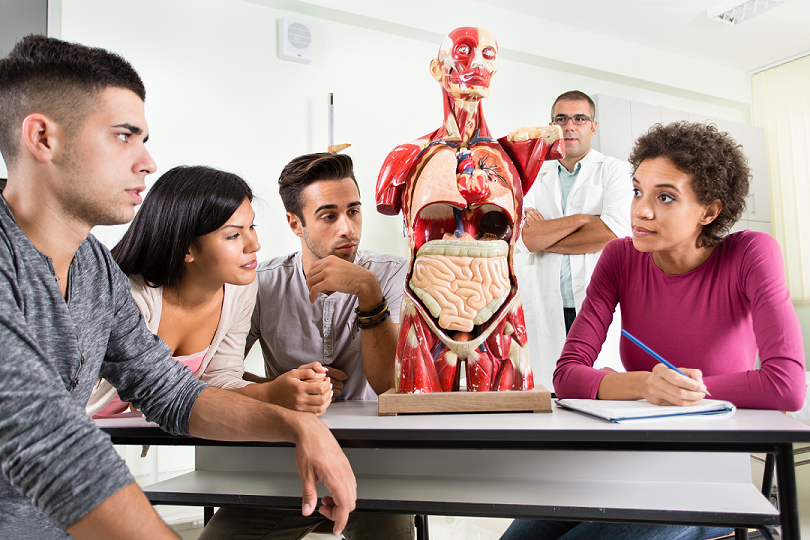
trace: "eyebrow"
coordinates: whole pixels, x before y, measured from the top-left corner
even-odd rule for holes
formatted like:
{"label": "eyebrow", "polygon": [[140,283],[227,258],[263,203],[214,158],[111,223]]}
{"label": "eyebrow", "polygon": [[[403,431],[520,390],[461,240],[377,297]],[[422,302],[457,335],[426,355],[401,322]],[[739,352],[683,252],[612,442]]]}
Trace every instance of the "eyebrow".
{"label": "eyebrow", "polygon": [[[316,214],[323,210],[337,210],[339,205],[333,204],[326,204],[328,205],[323,205],[315,209],[314,214]],[[355,201],[348,204],[347,207],[350,208],[363,204],[359,201]]]}
{"label": "eyebrow", "polygon": [[[126,129],[130,131],[135,135],[139,135],[143,133],[143,131],[140,127],[127,123],[115,125],[114,124],[113,128],[121,128]],[[149,137],[148,134],[144,139],[144,143],[148,141]]]}
{"label": "eyebrow", "polygon": [[[658,188],[668,188],[678,192],[680,192],[679,188],[675,185],[666,183],[662,184],[658,184],[653,187]],[[637,177],[633,177],[632,182],[635,184],[640,184],[640,182],[635,178]]]}

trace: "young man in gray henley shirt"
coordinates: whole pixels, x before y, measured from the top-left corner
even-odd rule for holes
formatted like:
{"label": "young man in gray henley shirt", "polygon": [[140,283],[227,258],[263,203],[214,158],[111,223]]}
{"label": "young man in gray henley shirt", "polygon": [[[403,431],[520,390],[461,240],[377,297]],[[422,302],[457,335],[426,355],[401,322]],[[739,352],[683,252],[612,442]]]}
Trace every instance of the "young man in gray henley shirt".
{"label": "young man in gray henley shirt", "polygon": [[[330,404],[329,395],[322,396],[316,388],[309,393],[306,380],[291,381],[289,377],[278,377],[304,364],[331,377],[336,399],[345,400],[376,400],[378,394],[394,387],[396,350],[400,307],[407,271],[406,260],[400,257],[358,250],[362,229],[362,205],[351,158],[341,154],[318,153],[299,156],[286,165],[279,178],[279,189],[289,226],[302,243],[300,251],[261,263],[257,269],[258,295],[247,343],[248,351],[258,339],[262,349],[267,376],[285,384],[287,396],[281,400],[292,408],[321,407],[320,412]],[[272,531],[272,537],[281,540],[296,540],[322,524],[323,518],[316,516],[306,518],[292,513],[242,508],[221,509],[209,523],[200,539],[226,538],[238,534],[239,539],[264,538]],[[350,516],[344,535],[351,540],[383,538],[395,540],[414,538],[413,515],[355,513]],[[272,380],[245,373],[245,378],[257,382]]]}
{"label": "young man in gray henley shirt", "polygon": [[355,503],[356,485],[349,463],[326,427],[313,415],[271,405],[197,381],[185,367],[171,359],[169,346],[149,332],[131,297],[129,282],[104,247],[90,233],[92,226],[130,222],[145,186],[143,178],[157,168],[144,146],[149,134],[144,115],[145,92],[139,76],[123,58],[107,52],[40,36],[23,38],[0,64],[0,149],[10,176],[0,199],[0,467],[0,538],[35,538],[39,540],[78,538],[160,539],[177,538],[156,514],[105,435],[85,413],[85,405],[99,374],[114,384],[123,400],[130,401],[167,432],[214,439],[294,442],[304,490],[302,513],[310,514],[317,503],[316,478],[321,478],[334,499],[325,498],[320,511],[335,522],[335,533],[343,528]]}

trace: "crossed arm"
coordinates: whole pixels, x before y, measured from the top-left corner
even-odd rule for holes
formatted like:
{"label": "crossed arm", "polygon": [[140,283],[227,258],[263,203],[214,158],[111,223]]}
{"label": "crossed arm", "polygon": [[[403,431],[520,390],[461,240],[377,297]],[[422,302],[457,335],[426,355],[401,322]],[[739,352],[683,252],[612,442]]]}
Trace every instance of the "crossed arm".
{"label": "crossed arm", "polygon": [[583,214],[576,214],[555,219],[545,219],[535,208],[526,208],[525,213],[526,219],[522,232],[523,242],[531,252],[546,251],[555,253],[572,255],[596,252],[602,250],[606,244],[616,236],[598,216]]}

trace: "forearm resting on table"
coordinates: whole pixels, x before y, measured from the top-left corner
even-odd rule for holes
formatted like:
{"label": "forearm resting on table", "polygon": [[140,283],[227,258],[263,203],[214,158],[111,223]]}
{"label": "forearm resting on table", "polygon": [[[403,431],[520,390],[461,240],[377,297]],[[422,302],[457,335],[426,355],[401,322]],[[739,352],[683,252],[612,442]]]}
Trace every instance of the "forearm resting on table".
{"label": "forearm resting on table", "polygon": [[239,393],[208,386],[199,396],[193,407],[189,423],[189,433],[196,437],[216,440],[239,441],[295,442],[300,422],[299,414],[279,406],[248,397]]}
{"label": "forearm resting on table", "polygon": [[561,254],[576,255],[601,251],[608,242],[616,238],[616,235],[606,226],[602,220],[598,218],[588,223],[578,230],[546,248],[545,251]]}
{"label": "forearm resting on table", "polygon": [[554,219],[532,220],[527,220],[524,225],[522,231],[523,242],[531,252],[545,251],[549,247],[557,243],[563,239],[579,230],[592,221],[597,216],[592,216],[584,214],[575,214],[573,215]]}
{"label": "forearm resting on table", "polygon": [[597,394],[597,399],[614,400],[636,400],[645,398],[642,390],[644,383],[649,376],[649,372],[617,372],[613,371],[604,376],[601,380]]}
{"label": "forearm resting on table", "polygon": [[166,539],[177,540],[178,536],[169,529],[155,511],[140,488],[133,482],[112,495],[98,505],[66,530],[69,534],[78,540],[93,539],[126,540],[138,540],[146,538],[159,540]]}

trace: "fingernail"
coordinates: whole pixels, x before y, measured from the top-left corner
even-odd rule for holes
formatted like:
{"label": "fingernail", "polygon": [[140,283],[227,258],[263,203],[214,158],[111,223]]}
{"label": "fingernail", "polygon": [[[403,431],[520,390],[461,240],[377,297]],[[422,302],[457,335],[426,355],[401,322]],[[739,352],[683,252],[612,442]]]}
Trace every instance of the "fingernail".
{"label": "fingernail", "polygon": [[311,505],[307,503],[303,505],[303,509],[302,509],[304,514],[307,515],[311,512]]}
{"label": "fingernail", "polygon": [[341,537],[342,533],[342,529],[341,531],[337,531],[335,534],[336,537]]}
{"label": "fingernail", "polygon": [[334,388],[333,387],[333,385],[331,381],[330,382],[330,389]]}
{"label": "fingernail", "polygon": [[332,391],[334,390],[330,391],[330,397],[334,397],[334,391]]}

